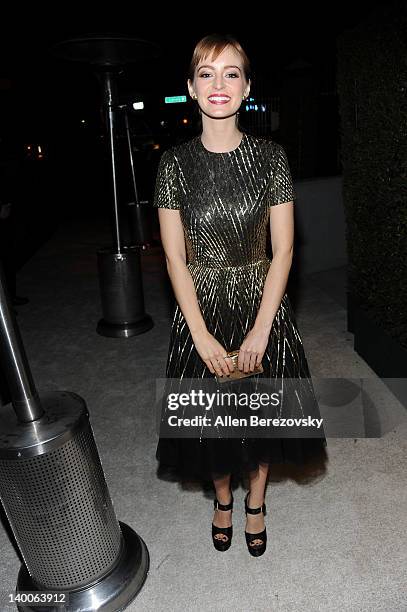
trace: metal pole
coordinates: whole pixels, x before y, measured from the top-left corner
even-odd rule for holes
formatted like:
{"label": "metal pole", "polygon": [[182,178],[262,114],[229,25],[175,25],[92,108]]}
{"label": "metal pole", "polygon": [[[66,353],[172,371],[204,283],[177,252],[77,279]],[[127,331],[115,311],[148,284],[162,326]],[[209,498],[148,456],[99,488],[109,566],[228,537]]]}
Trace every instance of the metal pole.
{"label": "metal pole", "polygon": [[42,405],[32,377],[19,329],[15,322],[15,316],[11,304],[11,300],[6,286],[4,269],[0,261],[0,349],[1,367],[4,372],[8,384],[13,406],[19,422],[31,422],[40,418],[44,413]]}
{"label": "metal pole", "polygon": [[135,198],[135,204],[138,205],[139,203],[137,187],[136,180],[132,150],[130,132],[128,117],[127,109],[124,105],[122,108],[124,115],[126,132],[126,136],[128,148],[130,165],[131,169],[133,185],[134,192]]}
{"label": "metal pole", "polygon": [[115,106],[117,98],[117,94],[112,72],[106,71],[104,74],[104,93],[107,112],[107,123],[110,146],[112,177],[114,204],[114,212],[115,232],[114,236],[115,242],[114,246],[116,254],[122,252],[120,232],[119,221],[118,193],[117,190],[117,170],[116,161],[117,157],[116,150],[116,145],[114,133],[115,110]]}

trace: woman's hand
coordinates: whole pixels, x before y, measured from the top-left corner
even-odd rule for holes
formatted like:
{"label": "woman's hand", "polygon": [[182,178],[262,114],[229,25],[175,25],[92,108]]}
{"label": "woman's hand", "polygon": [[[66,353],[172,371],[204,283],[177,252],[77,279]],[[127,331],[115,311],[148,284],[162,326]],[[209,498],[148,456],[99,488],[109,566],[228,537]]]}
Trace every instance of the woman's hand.
{"label": "woman's hand", "polygon": [[234,371],[233,361],[227,356],[227,352],[223,346],[217,341],[215,337],[206,330],[204,331],[198,332],[193,335],[193,342],[198,353],[209,369],[214,375],[215,373],[219,376],[226,375]]}
{"label": "woman's hand", "polygon": [[239,349],[238,362],[238,368],[246,373],[254,370],[255,366],[260,365],[267,346],[270,332],[267,330],[253,327],[246,336]]}

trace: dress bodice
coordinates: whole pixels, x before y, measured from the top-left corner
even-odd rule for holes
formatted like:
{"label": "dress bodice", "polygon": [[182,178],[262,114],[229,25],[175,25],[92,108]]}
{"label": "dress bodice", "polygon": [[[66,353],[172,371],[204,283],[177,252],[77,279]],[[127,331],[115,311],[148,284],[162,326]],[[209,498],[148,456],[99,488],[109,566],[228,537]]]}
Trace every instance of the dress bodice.
{"label": "dress bodice", "polygon": [[245,266],[266,259],[266,240],[270,206],[294,200],[295,194],[286,154],[282,146],[268,139],[244,133],[239,146],[231,151],[222,153],[212,152],[205,148],[199,135],[186,142],[175,146],[165,151],[160,160],[155,191],[154,206],[179,210],[184,230],[188,263],[211,267]]}

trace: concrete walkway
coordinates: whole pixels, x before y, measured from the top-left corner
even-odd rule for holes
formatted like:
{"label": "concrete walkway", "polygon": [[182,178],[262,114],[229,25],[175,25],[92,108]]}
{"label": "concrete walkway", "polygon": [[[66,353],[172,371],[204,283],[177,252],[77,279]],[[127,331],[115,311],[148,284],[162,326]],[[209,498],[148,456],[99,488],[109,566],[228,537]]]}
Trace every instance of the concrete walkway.
{"label": "concrete walkway", "polygon": [[[157,437],[152,409],[156,371],[163,377],[170,329],[171,296],[161,248],[153,248],[142,254],[146,309],[156,324],[148,333],[128,339],[103,338],[94,331],[101,314],[96,259],[97,248],[112,243],[106,219],[66,222],[18,273],[17,292],[30,298],[29,304],[18,307],[17,319],[38,391],[67,388],[81,395],[88,404],[93,430],[118,519],[127,523],[143,537],[149,549],[152,564],[145,585],[128,610],[147,612],[209,611],[280,612],[320,611],[327,612],[401,612],[407,610],[406,579],[407,555],[406,419],[380,439],[328,439],[329,466],[325,475],[304,484],[291,477],[272,477],[267,493],[269,546],[264,556],[256,560],[247,553],[244,536],[243,488],[235,490],[234,533],[232,548],[223,554],[214,550],[210,535],[213,508],[211,492],[157,479],[155,453]],[[388,409],[403,417],[403,409],[353,349],[353,336],[346,332],[345,271],[341,269],[312,275],[301,284],[300,298],[294,305],[313,377],[369,377],[375,380]],[[0,526],[1,567],[1,610],[8,610],[7,593],[14,591],[20,562],[4,527]]]}

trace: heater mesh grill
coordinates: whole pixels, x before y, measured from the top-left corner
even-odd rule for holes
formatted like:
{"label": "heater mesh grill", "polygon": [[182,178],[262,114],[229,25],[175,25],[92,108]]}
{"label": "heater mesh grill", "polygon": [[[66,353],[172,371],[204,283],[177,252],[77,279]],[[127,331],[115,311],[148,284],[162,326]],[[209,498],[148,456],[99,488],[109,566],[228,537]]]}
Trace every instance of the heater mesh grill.
{"label": "heater mesh grill", "polygon": [[0,490],[1,498],[16,539],[31,577],[42,587],[59,589],[74,589],[97,580],[109,571],[118,557],[122,540],[120,527],[115,515],[91,428],[88,422],[87,427],[57,449],[34,458],[11,460],[0,459]]}

